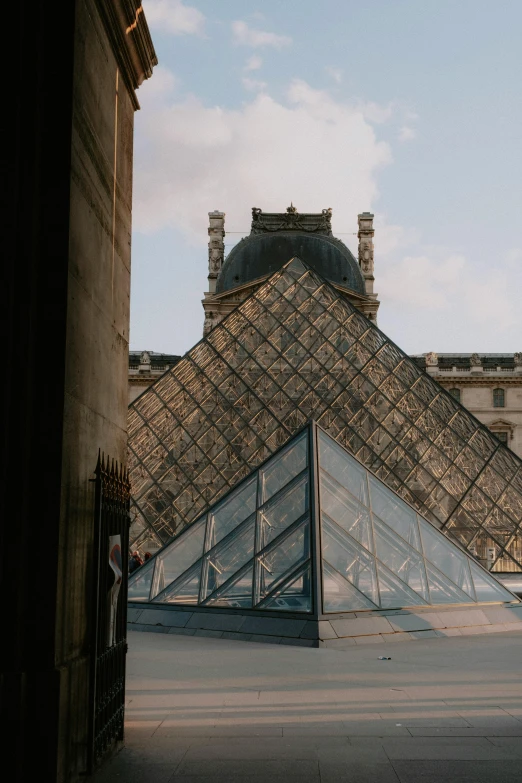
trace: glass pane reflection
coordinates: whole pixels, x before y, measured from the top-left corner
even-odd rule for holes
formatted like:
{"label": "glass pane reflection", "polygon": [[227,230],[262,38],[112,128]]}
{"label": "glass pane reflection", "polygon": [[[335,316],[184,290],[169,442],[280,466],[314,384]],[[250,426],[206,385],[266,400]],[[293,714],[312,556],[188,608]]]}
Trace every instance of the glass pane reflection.
{"label": "glass pane reflection", "polygon": [[301,436],[291,447],[285,450],[267,465],[260,473],[261,491],[261,502],[265,502],[296,476],[306,468],[307,464],[307,456],[308,446],[306,436]]}
{"label": "glass pane reflection", "polygon": [[275,590],[271,598],[265,600],[261,606],[265,609],[284,611],[303,611],[308,612],[312,611],[311,576],[310,564],[296,578],[292,578],[280,588]]}

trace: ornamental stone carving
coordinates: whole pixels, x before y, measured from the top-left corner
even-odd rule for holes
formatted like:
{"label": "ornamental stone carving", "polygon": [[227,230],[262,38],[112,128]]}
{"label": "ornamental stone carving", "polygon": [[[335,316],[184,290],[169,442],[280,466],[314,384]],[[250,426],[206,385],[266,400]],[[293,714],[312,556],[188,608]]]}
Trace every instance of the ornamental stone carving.
{"label": "ornamental stone carving", "polygon": [[433,367],[438,366],[438,357],[437,353],[433,352],[430,352],[425,355],[425,358],[426,366],[431,366]]}
{"label": "ornamental stone carving", "polygon": [[308,233],[318,233],[331,236],[332,232],[331,227],[332,208],[323,209],[320,213],[299,213],[296,207],[292,203],[284,213],[264,213],[261,209],[256,207],[252,208],[252,215],[251,234],[258,234],[289,230],[302,231]]}
{"label": "ornamental stone carving", "polygon": [[514,353],[514,362],[516,367],[522,367],[522,353],[520,352],[516,352],[518,353]]}
{"label": "ornamental stone carving", "polygon": [[473,353],[470,358],[470,362],[471,366],[480,366],[481,364],[481,360],[478,354],[477,353]]}
{"label": "ornamental stone carving", "polygon": [[216,210],[208,213],[209,217],[209,224],[208,233],[209,237],[208,250],[208,289],[210,293],[215,293],[216,281],[223,265],[225,248],[224,242],[225,232],[224,228],[225,214]]}
{"label": "ornamental stone carving", "polygon": [[373,256],[373,249],[368,242],[362,242],[359,247],[359,262],[362,269],[364,273],[368,273],[372,270]]}
{"label": "ornamental stone carving", "polygon": [[374,233],[373,222],[374,214],[365,212],[358,215],[358,237],[359,241],[358,250],[358,261],[365,280],[365,291],[367,295],[373,296],[374,270],[374,246],[373,241]]}

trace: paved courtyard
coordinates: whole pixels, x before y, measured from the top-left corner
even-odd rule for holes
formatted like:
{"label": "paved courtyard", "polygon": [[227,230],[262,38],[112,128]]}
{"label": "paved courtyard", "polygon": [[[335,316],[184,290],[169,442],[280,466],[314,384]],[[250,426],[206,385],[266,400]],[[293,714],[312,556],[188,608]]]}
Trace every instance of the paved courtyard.
{"label": "paved courtyard", "polygon": [[[357,645],[345,650],[315,649],[156,633],[129,633],[126,747],[95,776],[95,783],[123,782],[162,783],[279,783],[454,783],[520,783],[522,779],[522,632],[508,632],[488,635],[444,638],[388,644]],[[392,660],[377,660],[380,655],[390,655]]]}

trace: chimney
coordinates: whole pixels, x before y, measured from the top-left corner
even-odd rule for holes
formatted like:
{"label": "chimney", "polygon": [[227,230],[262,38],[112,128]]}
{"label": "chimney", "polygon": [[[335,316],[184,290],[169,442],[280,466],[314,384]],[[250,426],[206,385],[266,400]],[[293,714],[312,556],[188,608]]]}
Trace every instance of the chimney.
{"label": "chimney", "polygon": [[359,263],[365,282],[365,291],[367,295],[373,295],[374,274],[374,251],[373,238],[374,234],[373,223],[374,214],[368,212],[364,212],[358,215],[358,237],[359,241],[358,252],[358,257]]}
{"label": "chimney", "polygon": [[224,242],[225,232],[224,228],[225,214],[216,210],[208,213],[209,217],[209,226],[208,230],[209,240],[208,247],[209,263],[208,286],[208,293],[214,294],[216,290],[216,283],[218,275],[222,267],[224,259]]}

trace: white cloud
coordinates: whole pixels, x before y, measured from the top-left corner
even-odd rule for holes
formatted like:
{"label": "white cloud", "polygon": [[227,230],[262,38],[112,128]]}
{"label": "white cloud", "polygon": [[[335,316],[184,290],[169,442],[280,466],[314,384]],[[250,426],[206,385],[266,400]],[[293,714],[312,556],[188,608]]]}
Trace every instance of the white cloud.
{"label": "white cloud", "polygon": [[[235,110],[206,105],[193,96],[173,103],[167,95],[161,104],[148,105],[146,94],[140,95],[143,111],[136,116],[137,138],[139,146],[136,156],[133,221],[135,230],[151,233],[163,228],[176,228],[194,242],[204,244],[207,240],[208,210],[219,209],[227,212],[226,228],[249,232],[251,207],[258,206],[268,211],[283,211],[292,201],[300,210],[317,211],[332,206],[334,227],[340,232],[356,231],[356,217],[359,212],[371,208],[377,197],[376,172],[391,161],[390,147],[377,139],[373,128],[358,106],[335,100],[325,92],[313,89],[304,80],[291,83],[285,100],[279,101],[265,93],[260,93]],[[354,248],[358,240],[348,242]]]}
{"label": "white cloud", "polygon": [[250,57],[245,65],[244,70],[248,71],[252,71],[257,70],[261,68],[263,61],[258,55],[254,55]]}
{"label": "white cloud", "polygon": [[267,86],[266,82],[258,80],[254,80],[247,77],[242,78],[242,83],[245,88],[250,91],[255,91],[257,92],[265,90]]}
{"label": "white cloud", "polygon": [[393,113],[393,106],[391,103],[387,105],[381,105],[374,102],[360,102],[359,106],[364,115],[370,122],[378,124],[387,122],[391,117]]}
{"label": "white cloud", "polygon": [[[436,262],[423,254],[422,256],[405,256],[400,262],[386,268],[382,271],[375,271],[378,276],[378,285],[380,297],[389,304],[434,310],[444,309],[449,306],[452,291],[460,287],[462,273],[466,265],[465,257],[458,255],[451,255]],[[376,251],[377,257],[379,252],[377,243]],[[376,239],[378,244],[378,237],[376,231]]]}
{"label": "white cloud", "polygon": [[522,280],[516,280],[510,271],[507,263],[485,268],[471,262],[461,254],[446,254],[433,248],[431,255],[406,256],[394,262],[381,258],[379,239],[381,233],[376,225],[376,287],[382,306],[380,317],[381,328],[390,332],[406,350],[421,352],[431,350],[456,352],[477,350],[498,351],[506,341],[512,344],[514,335],[520,333],[522,325],[517,298]]}
{"label": "white cloud", "polygon": [[154,67],[154,77],[144,82],[140,88],[139,97],[142,101],[144,96],[147,103],[149,105],[157,101],[164,101],[173,91],[178,84],[178,79],[169,69],[161,65]]}
{"label": "white cloud", "polygon": [[417,133],[415,129],[405,125],[400,128],[398,135],[399,140],[402,142],[410,141],[416,138]]}
{"label": "white cloud", "polygon": [[522,248],[513,248],[508,251],[506,255],[506,263],[509,268],[519,268],[519,266],[522,261]]}
{"label": "white cloud", "polygon": [[325,67],[325,71],[336,84],[341,84],[342,78],[343,73],[341,69],[330,67]]}
{"label": "white cloud", "polygon": [[252,28],[246,22],[237,20],[232,23],[232,28],[236,44],[248,46],[255,48],[261,48],[268,47],[277,49],[281,49],[291,45],[292,40],[289,36],[281,35]]}
{"label": "white cloud", "polygon": [[147,21],[152,29],[169,32],[175,35],[191,34],[202,35],[204,30],[205,16],[197,9],[191,6],[186,5],[180,0],[147,0],[145,6],[145,13]]}

